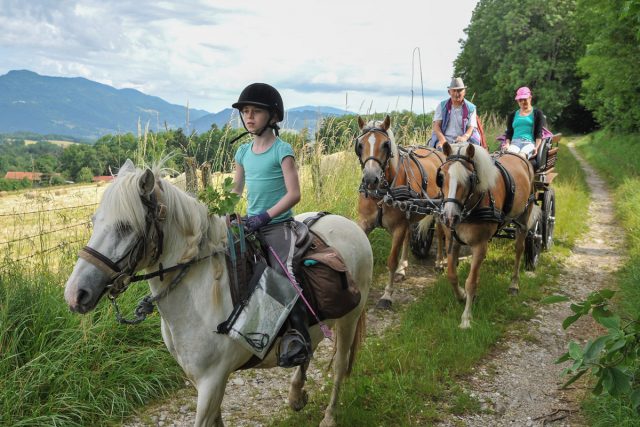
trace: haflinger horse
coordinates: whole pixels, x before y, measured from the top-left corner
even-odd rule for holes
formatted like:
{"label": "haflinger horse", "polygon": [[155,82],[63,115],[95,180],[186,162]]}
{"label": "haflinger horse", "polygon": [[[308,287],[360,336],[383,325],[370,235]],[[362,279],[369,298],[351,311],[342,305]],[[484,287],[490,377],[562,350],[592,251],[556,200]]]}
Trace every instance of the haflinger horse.
{"label": "haflinger horse", "polygon": [[[367,123],[359,116],[358,123],[361,132],[355,142],[355,150],[362,168],[362,181],[358,202],[359,224],[367,234],[377,227],[384,227],[392,235],[392,245],[387,261],[389,280],[384,293],[376,307],[387,309],[392,306],[392,297],[394,290],[394,282],[401,280],[405,276],[408,263],[409,223],[420,221],[418,230],[421,235],[425,235],[435,219],[435,215],[427,215],[404,211],[398,207],[384,202],[383,198],[386,194],[393,199],[399,196],[404,199],[421,199],[427,209],[436,209],[440,191],[435,182],[436,172],[446,159],[441,152],[429,147],[397,147],[391,127],[391,118],[387,115],[383,121],[372,120]],[[436,222],[436,267],[441,268],[444,261],[444,235],[438,222]]]}
{"label": "haflinger horse", "polygon": [[[208,215],[207,207],[159,176],[162,170],[161,164],[149,169],[138,169],[129,159],[120,170],[118,176],[105,192],[93,219],[93,232],[88,244],[82,251],[65,288],[64,296],[71,310],[81,313],[92,311],[106,293],[112,298],[126,289],[131,277],[139,270],[156,272],[164,267],[164,278],[154,277],[148,280],[161,316],[161,332],[166,346],[198,390],[195,426],[222,426],[221,403],[229,376],[252,358],[252,354],[230,337],[216,332],[219,324],[227,319],[233,309],[225,256],[227,248],[227,226],[224,218]],[[364,307],[372,278],[373,258],[369,241],[357,224],[341,216],[327,215],[313,225],[312,230],[341,254],[361,294],[361,301],[357,307],[341,318],[324,321],[327,325],[334,328],[335,355],[333,361],[333,389],[321,426],[333,426],[340,387],[345,377],[350,373],[357,350],[364,337],[365,319]],[[303,388],[308,364],[295,369],[289,389],[289,405],[295,410],[302,410],[308,399]],[[271,351],[256,367],[267,368],[276,366],[277,341]],[[316,324],[309,329],[314,349],[324,336]],[[312,213],[296,216],[299,221]]]}
{"label": "haflinger horse", "polygon": [[[534,202],[534,171],[530,162],[522,156],[511,153],[503,153],[493,158],[484,148],[466,143],[452,144],[444,143],[443,150],[448,160],[439,168],[437,180],[444,196],[441,212],[448,248],[447,274],[455,295],[459,301],[465,301],[465,308],[461,319],[460,328],[471,328],[472,304],[476,295],[480,267],[487,253],[489,240],[504,226],[512,223],[516,226],[515,253],[515,262],[509,291],[515,295],[519,289],[519,277],[520,261],[524,251],[526,235],[540,215],[540,209]],[[472,252],[471,267],[463,289],[458,285],[457,262],[461,244],[470,245]]]}

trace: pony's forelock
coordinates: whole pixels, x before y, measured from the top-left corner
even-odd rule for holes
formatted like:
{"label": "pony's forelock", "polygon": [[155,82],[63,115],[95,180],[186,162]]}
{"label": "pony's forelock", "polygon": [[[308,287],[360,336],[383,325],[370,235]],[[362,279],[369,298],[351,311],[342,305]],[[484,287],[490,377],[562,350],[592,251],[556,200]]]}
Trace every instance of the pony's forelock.
{"label": "pony's forelock", "polygon": [[[187,260],[196,256],[200,249],[200,245],[204,237],[208,237],[208,241],[212,247],[224,244],[226,236],[226,229],[224,223],[221,219],[214,219],[210,227],[207,208],[196,199],[159,177],[165,175],[168,170],[164,166],[164,162],[158,162],[150,167],[156,180],[156,186],[160,187],[158,194],[159,202],[166,206],[166,215],[163,226],[166,252],[171,252],[173,246],[179,241],[184,245],[181,261]],[[104,193],[98,212],[105,221],[112,224],[125,223],[132,227],[132,231],[141,235],[146,232],[146,210],[140,198],[138,183],[145,170],[137,167],[135,171],[123,174],[117,177]]]}

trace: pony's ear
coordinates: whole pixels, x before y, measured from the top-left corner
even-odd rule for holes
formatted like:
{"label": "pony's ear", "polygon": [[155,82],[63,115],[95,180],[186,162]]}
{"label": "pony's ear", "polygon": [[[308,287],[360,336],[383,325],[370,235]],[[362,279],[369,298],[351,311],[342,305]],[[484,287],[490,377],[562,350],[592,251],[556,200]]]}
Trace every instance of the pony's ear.
{"label": "pony's ear", "polygon": [[391,119],[389,115],[386,115],[386,116],[383,122],[382,126],[385,131],[389,129],[391,123]]}
{"label": "pony's ear", "polygon": [[364,128],[365,124],[364,120],[359,116],[357,117],[358,121],[359,129],[362,130]]}
{"label": "pony's ear", "polygon": [[134,172],[136,168],[133,162],[129,159],[128,158],[120,168],[117,175],[121,175]]}
{"label": "pony's ear", "polygon": [[154,189],[155,185],[155,178],[153,173],[148,167],[140,177],[138,181],[139,193],[143,196],[149,196]]}
{"label": "pony's ear", "polygon": [[452,153],[452,149],[449,143],[447,142],[446,141],[443,145],[443,152],[448,158]]}
{"label": "pony's ear", "polygon": [[475,149],[473,144],[469,144],[467,147],[466,154],[467,152],[467,157],[471,158],[469,159],[473,158],[473,157],[475,153]]}

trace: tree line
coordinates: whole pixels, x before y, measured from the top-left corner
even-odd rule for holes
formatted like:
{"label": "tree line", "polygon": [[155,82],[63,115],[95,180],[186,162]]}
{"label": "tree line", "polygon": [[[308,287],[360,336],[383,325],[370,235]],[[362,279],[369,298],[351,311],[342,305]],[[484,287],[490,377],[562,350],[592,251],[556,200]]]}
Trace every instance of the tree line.
{"label": "tree line", "polygon": [[534,95],[534,105],[541,108],[551,124],[558,128],[585,132],[601,126],[624,132],[634,132],[640,130],[640,48],[640,0],[480,0],[473,13],[469,26],[465,29],[466,39],[461,40],[461,50],[454,63],[455,74],[462,77],[481,113],[492,112],[505,116],[517,108],[513,98],[517,87],[530,86]]}
{"label": "tree line", "polygon": [[[36,143],[26,144],[23,135],[0,135],[0,176],[4,176],[7,171],[39,172],[51,176],[50,182],[42,184],[61,184],[66,181],[81,182],[91,182],[94,175],[114,175],[127,158],[147,162],[177,153],[166,162],[166,166],[178,173],[184,172],[184,157],[193,157],[198,165],[209,163],[213,172],[230,172],[233,167],[233,157],[238,145],[249,140],[249,136],[233,141],[245,131],[226,125],[221,128],[214,124],[208,132],[185,134],[182,128],[157,132],[148,131],[138,136],[129,133],[116,135],[110,134],[101,137],[93,144],[72,144],[64,148],[49,142],[42,136],[31,134],[27,136]],[[291,144],[296,152],[305,153],[304,147],[316,141],[321,142],[323,154],[345,149],[359,132],[356,115],[326,118],[321,124],[314,136],[304,129],[300,132],[281,130],[280,137]],[[393,112],[395,136],[407,136],[421,130],[430,123],[431,115],[419,115],[409,112]],[[31,186],[29,181],[4,180],[0,178],[0,190],[10,190]],[[373,114],[369,118],[382,119],[384,114]]]}

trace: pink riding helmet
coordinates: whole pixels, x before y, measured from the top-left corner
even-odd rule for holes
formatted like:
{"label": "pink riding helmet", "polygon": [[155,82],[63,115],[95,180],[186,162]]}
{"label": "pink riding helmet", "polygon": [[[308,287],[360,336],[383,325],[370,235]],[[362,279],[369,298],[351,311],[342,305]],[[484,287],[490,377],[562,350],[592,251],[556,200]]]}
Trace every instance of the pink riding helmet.
{"label": "pink riding helmet", "polygon": [[532,96],[531,90],[527,87],[520,87],[517,91],[516,93],[515,100],[526,99]]}

